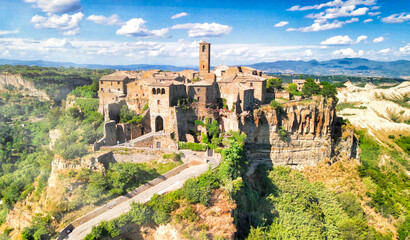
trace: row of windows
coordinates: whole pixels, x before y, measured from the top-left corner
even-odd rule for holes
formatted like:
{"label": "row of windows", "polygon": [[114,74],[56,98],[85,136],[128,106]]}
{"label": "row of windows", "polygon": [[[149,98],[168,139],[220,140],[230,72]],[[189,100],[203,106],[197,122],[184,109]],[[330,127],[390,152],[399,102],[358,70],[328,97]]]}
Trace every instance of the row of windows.
{"label": "row of windows", "polygon": [[[103,81],[101,79],[100,84],[103,84]],[[120,81],[117,81],[117,84],[120,84]],[[112,80],[111,82],[111,87],[112,85]]]}
{"label": "row of windows", "polygon": [[153,88],[152,89],[152,93],[155,94],[165,94],[165,90],[163,87],[162,89],[158,88],[157,89]]}

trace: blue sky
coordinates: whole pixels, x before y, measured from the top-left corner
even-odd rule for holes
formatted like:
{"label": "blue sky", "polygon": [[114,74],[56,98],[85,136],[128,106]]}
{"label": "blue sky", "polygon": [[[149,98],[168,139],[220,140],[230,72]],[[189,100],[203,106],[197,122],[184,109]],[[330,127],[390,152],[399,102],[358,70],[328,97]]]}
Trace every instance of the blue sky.
{"label": "blue sky", "polygon": [[402,0],[343,0],[305,1],[299,0],[277,1],[254,1],[234,0],[206,1],[178,0],[174,1],[126,0],[0,0],[0,58],[31,60],[68,61],[78,63],[113,64],[169,64],[181,66],[197,64],[198,42],[204,40],[212,43],[212,65],[226,64],[231,65],[282,60],[325,60],[334,58],[357,57],[387,61],[402,59],[410,60],[410,1]]}

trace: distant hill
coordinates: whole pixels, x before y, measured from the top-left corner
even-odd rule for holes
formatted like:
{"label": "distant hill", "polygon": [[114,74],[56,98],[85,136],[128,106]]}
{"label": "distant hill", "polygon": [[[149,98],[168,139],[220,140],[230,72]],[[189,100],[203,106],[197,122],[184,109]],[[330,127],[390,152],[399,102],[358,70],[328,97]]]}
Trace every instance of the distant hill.
{"label": "distant hill", "polygon": [[[302,74],[325,75],[340,75],[363,76],[397,77],[406,77],[410,76],[410,61],[405,60],[401,60],[389,62],[384,62],[376,61],[360,58],[346,58],[342,59],[334,59],[326,61],[318,61],[314,60],[308,61],[287,61],[265,62],[258,63],[247,65],[268,73],[293,73]],[[4,64],[17,65],[32,65],[48,67],[80,67],[92,69],[107,69],[130,70],[138,70],[159,69],[173,71],[180,71],[186,69],[197,69],[197,67],[189,66],[158,65],[144,64],[120,65],[79,64],[68,62],[55,62],[38,60],[36,61],[24,61],[18,60],[0,59],[0,65]]]}
{"label": "distant hill", "polygon": [[410,76],[410,61],[403,60],[388,62],[382,62],[359,58],[346,58],[342,59],[334,59],[326,61],[318,61],[314,60],[308,61],[286,61],[264,62],[248,65],[251,67],[270,73],[299,73],[319,75],[341,75],[364,76],[398,77],[406,76]]}
{"label": "distant hill", "polygon": [[170,65],[157,65],[143,64],[121,65],[111,65],[89,64],[80,64],[68,62],[57,62],[38,60],[28,61],[20,60],[0,59],[0,65],[6,65],[4,64],[15,65],[23,65],[47,67],[78,67],[92,69],[104,69],[127,70],[142,70],[157,69],[173,71],[181,71],[187,69],[195,69],[195,67],[181,67]]}

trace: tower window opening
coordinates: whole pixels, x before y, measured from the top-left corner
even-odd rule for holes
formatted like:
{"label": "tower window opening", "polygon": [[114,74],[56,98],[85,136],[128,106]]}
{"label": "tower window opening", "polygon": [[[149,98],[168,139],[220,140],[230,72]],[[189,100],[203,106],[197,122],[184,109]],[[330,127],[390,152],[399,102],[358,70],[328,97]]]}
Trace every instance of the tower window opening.
{"label": "tower window opening", "polygon": [[206,48],[206,46],[204,44],[202,47],[202,52],[205,52]]}

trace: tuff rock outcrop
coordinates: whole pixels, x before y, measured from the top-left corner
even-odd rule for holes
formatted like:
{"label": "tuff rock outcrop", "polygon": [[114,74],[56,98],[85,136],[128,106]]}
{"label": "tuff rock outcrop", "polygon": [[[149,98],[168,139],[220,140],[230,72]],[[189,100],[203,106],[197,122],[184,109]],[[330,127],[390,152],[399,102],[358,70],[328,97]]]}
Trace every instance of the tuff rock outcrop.
{"label": "tuff rock outcrop", "polygon": [[[270,162],[273,166],[282,165],[289,165],[295,168],[300,169],[306,166],[313,166],[326,159],[331,160],[334,150],[334,141],[332,137],[334,132],[336,116],[335,102],[331,99],[327,99],[315,98],[316,99],[283,104],[283,111],[278,111],[269,106],[265,106],[252,112],[247,115],[241,115],[240,124],[240,129],[247,134],[247,152],[248,158],[253,164]],[[280,131],[283,137],[278,136]]]}

